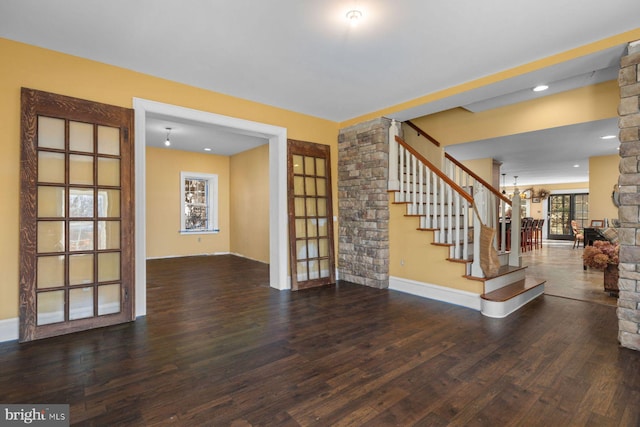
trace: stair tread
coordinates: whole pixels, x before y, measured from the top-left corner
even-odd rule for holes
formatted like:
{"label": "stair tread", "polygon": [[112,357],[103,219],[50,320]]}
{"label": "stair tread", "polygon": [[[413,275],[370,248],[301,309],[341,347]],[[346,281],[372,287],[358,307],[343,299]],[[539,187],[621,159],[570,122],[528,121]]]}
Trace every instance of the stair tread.
{"label": "stair tread", "polygon": [[469,260],[458,258],[453,258],[449,257],[451,258],[447,258],[447,261],[458,263],[460,263],[469,264],[473,262],[473,260]]}
{"label": "stair tread", "polygon": [[500,267],[497,275],[491,278],[483,277],[472,276],[468,275],[464,276],[466,278],[471,280],[484,281],[482,282],[493,279],[497,277],[503,276],[516,271],[522,270],[528,268],[525,266],[519,267],[507,265],[504,265]]}
{"label": "stair tread", "polygon": [[494,291],[481,295],[481,298],[489,301],[502,302],[506,301],[523,293],[529,290],[544,284],[546,280],[533,277],[527,277],[527,278],[517,281]]}

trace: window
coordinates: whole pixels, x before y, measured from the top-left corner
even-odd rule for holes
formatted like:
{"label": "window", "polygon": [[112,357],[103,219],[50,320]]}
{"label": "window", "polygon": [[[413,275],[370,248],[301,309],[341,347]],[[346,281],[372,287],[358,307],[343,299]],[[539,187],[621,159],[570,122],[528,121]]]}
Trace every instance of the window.
{"label": "window", "polygon": [[218,176],[214,174],[208,174],[189,172],[181,172],[181,233],[219,233],[218,224],[217,206],[218,188]]}

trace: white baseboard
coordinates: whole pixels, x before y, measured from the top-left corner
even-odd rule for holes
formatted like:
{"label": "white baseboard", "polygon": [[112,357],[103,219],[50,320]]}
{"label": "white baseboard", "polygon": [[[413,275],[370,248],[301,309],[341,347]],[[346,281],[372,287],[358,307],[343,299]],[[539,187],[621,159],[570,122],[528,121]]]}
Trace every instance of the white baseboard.
{"label": "white baseboard", "polygon": [[214,253],[208,253],[194,254],[172,255],[163,256],[155,257],[147,257],[146,260],[166,259],[190,257],[203,256],[227,255],[228,255],[233,253],[227,252],[216,252]]}
{"label": "white baseboard", "polygon": [[481,310],[481,301],[480,294],[460,290],[422,282],[391,276],[389,276],[389,289],[396,290],[402,292],[435,300],[449,303],[465,307],[479,311]]}
{"label": "white baseboard", "polygon": [[0,342],[10,341],[17,340],[19,336],[19,318],[11,318],[7,319],[0,320]]}
{"label": "white baseboard", "polygon": [[[258,262],[265,264],[269,264],[269,263],[264,261],[249,257],[245,255],[237,253],[231,252],[227,253],[225,253],[250,260]],[[217,253],[214,255],[222,255],[222,253]]]}

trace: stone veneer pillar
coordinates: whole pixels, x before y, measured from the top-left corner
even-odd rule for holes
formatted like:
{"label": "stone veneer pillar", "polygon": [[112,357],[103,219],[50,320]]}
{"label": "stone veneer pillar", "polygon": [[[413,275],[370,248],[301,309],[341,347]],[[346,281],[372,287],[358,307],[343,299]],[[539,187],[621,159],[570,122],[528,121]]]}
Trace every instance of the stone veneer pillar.
{"label": "stone veneer pillar", "polygon": [[387,193],[389,157],[388,130],[391,123],[389,119],[379,118],[340,130],[338,142],[338,196],[339,218],[338,269],[339,279],[376,288],[387,288],[389,284],[389,271],[388,267],[389,251],[388,225],[389,221],[388,192]]}
{"label": "stone veneer pillar", "polygon": [[620,142],[620,173],[619,182],[620,200],[619,215],[621,223],[619,231],[620,241],[620,269],[618,309],[619,329],[618,338],[622,346],[640,351],[640,42],[630,43],[628,54],[622,58],[618,81],[619,81],[621,99],[618,110],[619,114]]}

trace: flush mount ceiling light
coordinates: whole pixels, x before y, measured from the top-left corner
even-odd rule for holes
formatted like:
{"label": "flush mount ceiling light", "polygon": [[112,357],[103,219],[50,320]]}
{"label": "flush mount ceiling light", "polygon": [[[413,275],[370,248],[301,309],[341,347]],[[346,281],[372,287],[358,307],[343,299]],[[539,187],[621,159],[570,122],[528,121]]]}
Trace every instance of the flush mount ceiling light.
{"label": "flush mount ceiling light", "polygon": [[171,145],[170,138],[170,133],[172,129],[173,128],[168,127],[166,128],[165,128],[167,132],[166,139],[164,143],[165,147],[166,145],[167,147]]}
{"label": "flush mount ceiling light", "polygon": [[354,10],[356,9],[352,10],[351,10],[346,13],[346,17],[349,21],[352,26],[356,26],[362,17],[362,12],[359,10]]}
{"label": "flush mount ceiling light", "polygon": [[581,166],[578,164],[574,164],[573,166],[574,168],[578,168]]}
{"label": "flush mount ceiling light", "polygon": [[211,148],[203,148],[205,149],[203,150],[208,152],[212,150]]}
{"label": "flush mount ceiling light", "polygon": [[533,88],[534,93],[535,92],[539,92],[547,90],[550,87],[547,85],[539,85]]}
{"label": "flush mount ceiling light", "polygon": [[612,139],[616,138],[616,135],[606,135],[599,137],[604,140]]}

